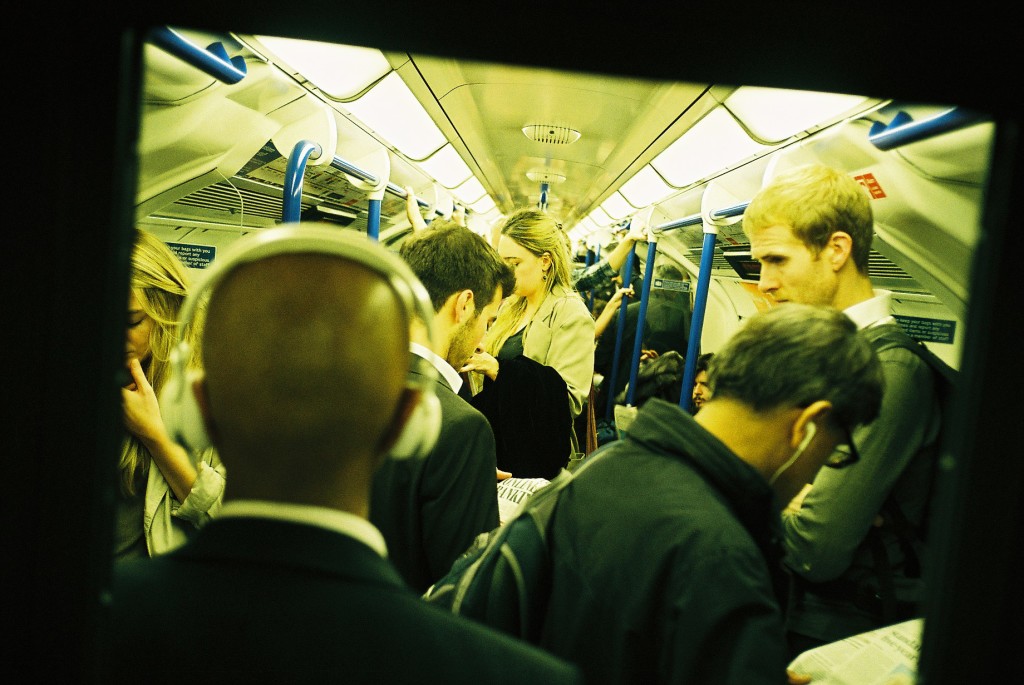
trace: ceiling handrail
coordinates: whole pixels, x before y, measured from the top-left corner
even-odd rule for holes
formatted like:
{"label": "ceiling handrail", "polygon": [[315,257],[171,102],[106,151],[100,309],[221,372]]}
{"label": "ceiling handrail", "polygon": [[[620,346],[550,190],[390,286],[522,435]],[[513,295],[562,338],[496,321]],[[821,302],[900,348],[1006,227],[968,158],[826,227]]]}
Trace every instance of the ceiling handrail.
{"label": "ceiling handrail", "polygon": [[867,140],[877,148],[884,151],[971,126],[988,119],[980,113],[962,108],[955,107],[926,120],[914,121],[908,113],[900,111],[888,125],[878,121],[872,123]]}
{"label": "ceiling handrail", "polygon": [[148,39],[155,46],[197,68],[220,81],[227,84],[239,83],[246,75],[247,69],[244,56],[229,57],[223,43],[214,42],[204,49],[197,46],[167,27],[160,27],[150,31]]}

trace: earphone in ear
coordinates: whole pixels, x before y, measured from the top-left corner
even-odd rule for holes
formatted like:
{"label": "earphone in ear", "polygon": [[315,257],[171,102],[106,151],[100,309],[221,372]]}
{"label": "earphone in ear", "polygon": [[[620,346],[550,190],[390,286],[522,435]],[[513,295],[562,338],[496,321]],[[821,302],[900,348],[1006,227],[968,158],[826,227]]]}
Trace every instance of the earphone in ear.
{"label": "earphone in ear", "polygon": [[[160,396],[161,413],[170,436],[191,451],[200,451],[212,444],[192,387],[200,372],[188,368],[191,350],[183,335],[192,322],[201,300],[235,267],[275,255],[301,253],[327,254],[358,263],[376,272],[384,278],[404,308],[409,319],[420,317],[429,340],[433,340],[433,307],[426,289],[403,260],[361,233],[324,224],[308,223],[285,225],[248,234],[230,246],[219,261],[208,267],[182,304],[178,324],[178,344],[172,351],[169,377]],[[427,361],[410,353],[412,360],[405,386],[419,391],[420,400],[405,423],[388,456],[394,458],[415,458],[425,456],[433,447],[440,433],[441,407],[435,392],[438,371]]]}
{"label": "earphone in ear", "polygon": [[806,449],[816,433],[816,426],[813,421],[808,420],[805,424],[805,433],[799,444],[794,452],[773,474],[768,481],[769,485],[773,485],[785,470],[789,468],[803,453]]}

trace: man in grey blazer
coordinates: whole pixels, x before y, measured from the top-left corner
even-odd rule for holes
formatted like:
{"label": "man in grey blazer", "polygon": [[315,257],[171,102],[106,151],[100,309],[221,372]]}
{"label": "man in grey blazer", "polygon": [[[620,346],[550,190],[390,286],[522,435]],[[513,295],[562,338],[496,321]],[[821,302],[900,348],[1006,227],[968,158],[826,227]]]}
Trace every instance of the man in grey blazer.
{"label": "man in grey blazer", "polygon": [[[167,401],[159,402],[173,436],[184,442],[212,440],[228,471],[223,510],[185,545],[168,554],[115,567],[103,637],[107,682],[232,682],[459,683],[580,682],[576,671],[553,657],[430,606],[408,588],[385,557],[384,537],[368,520],[372,475],[398,444],[408,456],[428,447],[436,404],[427,401],[432,390],[410,374],[410,323],[429,314],[430,304],[418,281],[401,259],[357,231],[303,224],[253,233],[237,241],[201,284],[210,294],[202,343],[203,374],[193,377],[177,366]],[[205,433],[182,419],[199,414]]]}
{"label": "man in grey blazer", "polygon": [[391,561],[414,590],[423,593],[450,568],[455,558],[469,547],[475,537],[498,526],[495,441],[489,421],[458,394],[463,382],[457,371],[477,347],[503,298],[515,288],[514,272],[482,237],[453,222],[438,219],[403,242],[398,252],[427,289],[435,313],[432,321],[434,333],[433,345],[415,332],[411,350],[436,368],[435,390],[441,404],[442,420],[437,443],[424,460],[388,460],[374,477],[370,519],[384,535]]}

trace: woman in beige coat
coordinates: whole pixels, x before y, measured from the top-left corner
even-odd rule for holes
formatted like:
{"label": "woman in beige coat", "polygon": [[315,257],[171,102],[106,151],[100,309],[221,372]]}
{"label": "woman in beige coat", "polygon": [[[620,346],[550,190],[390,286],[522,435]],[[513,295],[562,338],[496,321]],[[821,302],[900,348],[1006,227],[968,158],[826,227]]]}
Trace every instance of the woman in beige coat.
{"label": "woman in beige coat", "polygon": [[498,467],[520,477],[552,477],[579,452],[573,421],[582,411],[590,391],[594,367],[594,321],[584,301],[572,285],[572,267],[568,239],[555,219],[536,209],[522,209],[509,216],[501,226],[497,251],[516,272],[516,289],[502,305],[480,348],[461,370],[471,371],[475,405],[490,418],[498,445]]}

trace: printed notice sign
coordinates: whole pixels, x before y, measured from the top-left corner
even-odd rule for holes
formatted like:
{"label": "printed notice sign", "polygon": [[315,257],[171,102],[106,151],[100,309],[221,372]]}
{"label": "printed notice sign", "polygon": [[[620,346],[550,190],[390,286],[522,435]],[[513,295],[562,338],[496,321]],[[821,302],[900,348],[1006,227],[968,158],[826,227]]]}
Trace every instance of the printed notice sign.
{"label": "printed notice sign", "polygon": [[207,267],[214,259],[216,255],[216,247],[212,246],[177,243],[167,243],[168,247],[178,256],[186,267],[197,269],[202,269]]}
{"label": "printed notice sign", "polygon": [[652,283],[652,287],[667,290],[681,292],[689,292],[690,288],[690,282],[688,281],[654,278]]}
{"label": "printed notice sign", "polygon": [[952,344],[955,336],[956,321],[922,317],[895,315],[894,317],[909,336],[919,341]]}

